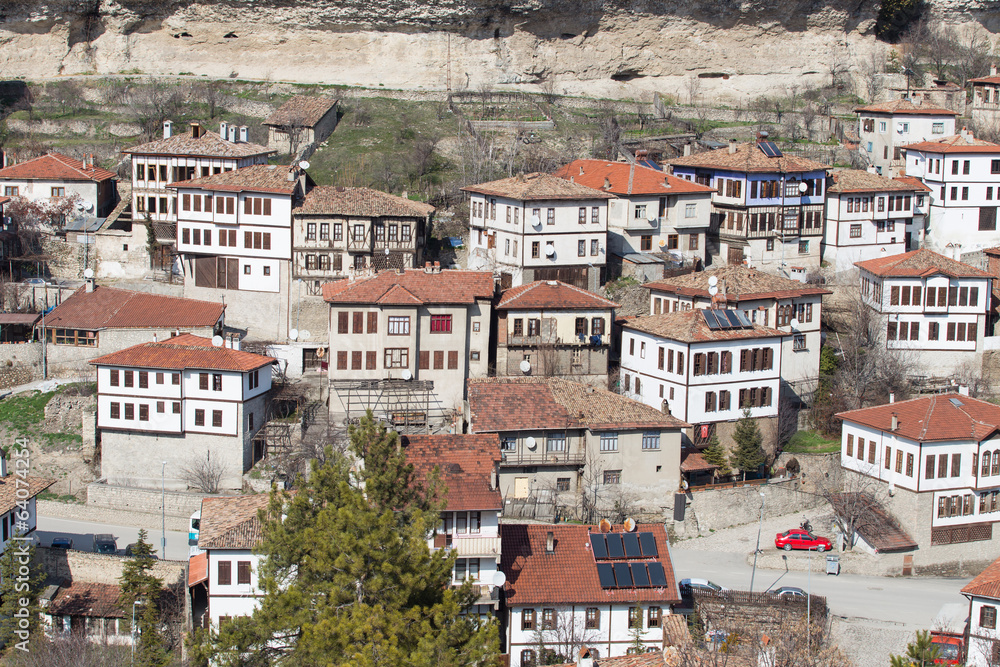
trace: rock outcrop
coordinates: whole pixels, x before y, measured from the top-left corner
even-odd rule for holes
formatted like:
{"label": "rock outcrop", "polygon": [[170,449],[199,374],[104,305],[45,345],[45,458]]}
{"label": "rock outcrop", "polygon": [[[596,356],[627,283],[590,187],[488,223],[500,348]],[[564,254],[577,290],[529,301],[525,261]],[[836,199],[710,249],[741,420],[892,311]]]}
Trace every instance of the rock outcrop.
{"label": "rock outcrop", "polygon": [[[484,86],[551,87],[557,92],[628,96],[642,90],[684,91],[688,81],[700,75],[700,91],[709,95],[724,92],[734,99],[828,81],[831,62],[845,63],[863,56],[874,44],[873,29],[878,3],[860,0],[430,0],[421,3],[398,0],[340,0],[195,2],[132,0],[56,0],[45,5],[25,0],[0,0],[0,41],[5,77],[23,76],[34,80],[55,75],[129,72],[202,75],[419,89],[478,89]],[[935,19],[996,30],[1000,25],[998,0],[929,0]]]}

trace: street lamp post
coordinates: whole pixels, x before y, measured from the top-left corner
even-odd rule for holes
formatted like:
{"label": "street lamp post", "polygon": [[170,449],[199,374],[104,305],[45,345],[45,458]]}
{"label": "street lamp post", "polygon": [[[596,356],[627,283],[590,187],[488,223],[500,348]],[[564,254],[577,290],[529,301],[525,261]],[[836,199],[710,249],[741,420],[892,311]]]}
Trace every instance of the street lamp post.
{"label": "street lamp post", "polygon": [[765,494],[762,492],[758,492],[761,498],[761,502],[758,531],[757,536],[756,546],[754,554],[754,561],[750,585],[750,591],[752,594],[753,590],[758,555],[760,552],[760,539],[762,528],[763,508],[764,510]]}
{"label": "street lamp post", "polygon": [[163,460],[161,470],[161,559],[166,560],[165,555],[166,538],[165,527],[165,467],[168,463]]}
{"label": "street lamp post", "polygon": [[136,623],[136,607],[142,603],[138,600],[134,600],[132,607],[131,646],[131,663],[134,667],[135,649],[137,632]]}

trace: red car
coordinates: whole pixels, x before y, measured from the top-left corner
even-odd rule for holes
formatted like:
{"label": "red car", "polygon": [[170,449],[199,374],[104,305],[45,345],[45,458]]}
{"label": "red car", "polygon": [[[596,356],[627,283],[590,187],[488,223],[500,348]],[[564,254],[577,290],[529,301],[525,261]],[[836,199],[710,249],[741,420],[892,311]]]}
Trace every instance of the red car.
{"label": "red car", "polygon": [[789,551],[793,549],[808,550],[813,550],[822,552],[833,549],[832,543],[827,538],[815,535],[798,527],[797,529],[792,529],[776,535],[775,542],[776,548],[783,549]]}

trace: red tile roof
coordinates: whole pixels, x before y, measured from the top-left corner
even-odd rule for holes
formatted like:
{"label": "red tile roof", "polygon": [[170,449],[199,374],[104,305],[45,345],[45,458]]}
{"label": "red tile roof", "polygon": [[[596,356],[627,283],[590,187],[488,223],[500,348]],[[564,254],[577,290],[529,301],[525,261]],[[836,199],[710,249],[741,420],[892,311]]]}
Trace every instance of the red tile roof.
{"label": "red tile roof", "polygon": [[504,507],[499,488],[490,489],[495,466],[500,462],[500,450],[499,437],[495,434],[443,434],[439,435],[405,435],[400,437],[409,463],[413,465],[417,478],[423,481],[436,466],[439,470],[439,480],[447,489],[445,500],[447,509],[454,511],[477,510],[500,510]]}
{"label": "red tile roof", "polygon": [[269,494],[262,493],[228,497],[205,497],[202,502],[200,526],[198,546],[203,549],[251,549],[257,546],[262,538],[262,525],[258,518],[258,510],[265,509],[269,502]]}
{"label": "red tile roof", "polygon": [[207,552],[202,552],[189,558],[188,583],[188,588],[208,580],[208,556]]}
{"label": "red tile roof", "polygon": [[989,76],[970,79],[969,78],[968,83],[981,83],[1000,84],[1000,76],[994,75]]}
{"label": "red tile roof", "polygon": [[703,455],[699,452],[691,450],[684,450],[683,457],[680,468],[682,472],[705,472],[715,470],[718,466],[710,463],[705,460]]}
{"label": "red tile roof", "polygon": [[435,273],[429,273],[419,268],[401,272],[384,271],[370,277],[339,280],[323,285],[323,297],[328,303],[343,304],[416,305],[421,304],[472,304],[477,299],[489,299],[495,290],[492,272],[457,270],[445,270]]}
{"label": "red tile roof", "polygon": [[960,590],[963,594],[982,597],[987,597],[996,599],[1000,599],[1000,557],[989,565],[978,575],[964,587]]}
{"label": "red tile roof", "polygon": [[902,115],[953,116],[959,116],[957,112],[944,108],[921,105],[915,105],[911,101],[904,99],[898,99],[892,101],[854,108],[855,113]]}
{"label": "red tile roof", "polygon": [[896,435],[918,442],[961,440],[981,441],[1000,429],[1000,406],[959,394],[944,394],[924,397],[839,413],[838,418],[886,432],[892,432],[891,426],[893,414],[897,417]]}
{"label": "red tile roof", "polygon": [[205,130],[201,137],[193,138],[190,132],[175,134],[168,138],[160,139],[123,150],[123,154],[203,157],[238,158],[273,154],[277,151],[253,143],[231,142],[223,138],[216,132]]}
{"label": "red tile roof", "polygon": [[[590,546],[589,532],[600,532],[596,526],[562,524],[551,525],[501,524],[500,529],[502,547],[501,568],[506,575],[505,593],[508,606],[609,603],[657,603],[668,605],[680,602],[663,524],[643,524],[636,527],[637,532],[651,532],[655,537],[658,555],[655,559],[629,559],[633,561],[661,562],[666,575],[667,586],[660,588],[627,588],[605,589],[601,587],[594,556]],[[547,532],[554,533],[554,553],[546,553]],[[622,532],[621,526],[614,526],[613,532]]]}
{"label": "red tile roof", "polygon": [[312,128],[329,112],[335,109],[338,103],[337,99],[319,95],[298,95],[290,98],[270,115],[262,124],[272,126],[292,126]]}
{"label": "red tile roof", "polygon": [[[234,192],[261,192],[281,194],[293,194],[297,183],[297,167],[262,164],[258,164],[184,181],[180,181],[168,184],[169,188],[192,188],[215,191]],[[294,176],[293,180],[288,180],[289,173]]]}
{"label": "red tile roof", "polygon": [[182,334],[163,341],[140,344],[93,359],[89,363],[96,365],[134,367],[175,370],[192,369],[217,370],[247,372],[269,365],[275,361],[273,358],[227,347],[215,347],[210,339],[189,334]]}
{"label": "red tile roof", "polygon": [[895,178],[894,180],[905,183],[911,186],[918,191],[931,192],[931,188],[923,183],[919,178],[915,177],[902,175]]}
{"label": "red tile roof", "polygon": [[548,174],[538,172],[465,187],[463,191],[524,201],[575,200],[603,200],[615,198],[612,194],[582,185]]}
{"label": "red tile roof", "polygon": [[934,140],[905,145],[901,148],[905,151],[919,151],[933,153],[995,153],[1000,152],[1000,145],[990,142],[975,138],[971,132],[965,135],[959,134]]}
{"label": "red tile roof", "polygon": [[647,405],[604,389],[589,387],[576,382],[553,377],[494,377],[468,380],[468,391],[473,433],[483,433],[522,430],[585,428],[594,430],[612,428],[620,430],[636,429],[679,429],[689,427],[686,423]]}
{"label": "red tile roof", "polygon": [[1000,257],[1000,247],[992,247],[994,248],[988,248],[982,251],[987,255],[993,257]]}
{"label": "red tile roof", "polygon": [[364,187],[316,186],[307,193],[301,205],[293,210],[293,214],[312,215],[332,215],[374,217],[415,217],[424,218],[434,213],[435,207],[427,204]]}
{"label": "red tile roof", "polygon": [[81,616],[95,618],[121,618],[125,615],[119,600],[121,590],[118,585],[77,581],[72,581],[68,584],[60,587],[46,609],[46,613],[55,616]]}
{"label": "red tile roof", "polygon": [[558,281],[536,281],[503,291],[496,309],[500,310],[531,309],[601,309],[618,308],[619,304],[581,288]]}
{"label": "red tile roof", "polygon": [[572,162],[555,171],[554,175],[591,188],[602,190],[618,195],[658,195],[703,193],[708,194],[715,192],[713,188],[670,175],[663,171],[640,165],[634,165],[629,163],[590,159],[580,159]]}
{"label": "red tile roof", "polygon": [[[903,180],[890,178],[862,170],[846,169],[833,172],[832,177],[834,184],[828,188],[828,193],[879,192],[912,192],[917,189],[914,184]],[[921,182],[917,179],[911,179],[917,183]],[[926,187],[921,184],[919,189]]]}
{"label": "red tile roof", "polygon": [[724,291],[727,301],[736,303],[746,300],[771,298],[776,299],[796,298],[804,296],[833,294],[830,290],[800,282],[745,266],[733,264],[706,271],[690,273],[647,283],[643,286],[651,290],[673,294],[711,299],[709,280],[715,276],[720,293]]}
{"label": "red tile roof", "polygon": [[825,170],[829,165],[793,155],[785,154],[780,157],[767,157],[755,142],[736,145],[734,153],[730,153],[729,147],[672,159],[667,161],[669,165],[702,167],[747,173],[800,173]]}
{"label": "red tile roof", "polygon": [[83,162],[56,152],[51,152],[40,157],[0,169],[0,179],[25,180],[84,181],[100,182],[117,178],[115,173],[99,167],[84,166]]}
{"label": "red tile roof", "polygon": [[85,288],[80,288],[45,316],[45,327],[50,328],[67,328],[93,330],[112,328],[157,328],[162,329],[200,327],[213,327],[222,317],[225,307],[222,303],[210,302],[120,289],[96,285],[92,292],[87,292]]}
{"label": "red tile roof", "polygon": [[622,328],[640,331],[664,338],[689,343],[781,337],[789,334],[752,322],[752,327],[745,329],[711,329],[705,319],[705,309],[691,309],[691,310],[638,317],[624,324]]}
{"label": "red tile roof", "polygon": [[987,278],[992,276],[987,273],[971,266],[926,249],[920,249],[905,253],[856,262],[855,265],[875,275],[886,277],[923,277],[939,274],[954,277],[978,277]]}

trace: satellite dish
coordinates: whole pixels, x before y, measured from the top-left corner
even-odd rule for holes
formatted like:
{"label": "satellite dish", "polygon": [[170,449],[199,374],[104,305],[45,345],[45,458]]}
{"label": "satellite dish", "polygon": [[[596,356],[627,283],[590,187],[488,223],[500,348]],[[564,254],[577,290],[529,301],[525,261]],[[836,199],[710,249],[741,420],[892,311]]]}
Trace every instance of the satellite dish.
{"label": "satellite dish", "polygon": [[602,533],[606,533],[610,532],[612,527],[610,522],[606,519],[601,519],[598,525],[599,529]]}
{"label": "satellite dish", "polygon": [[317,358],[322,359],[325,355],[325,348],[319,348],[316,350],[316,354]]}
{"label": "satellite dish", "polygon": [[289,339],[294,341],[298,339],[299,334],[298,330],[293,328],[289,332]]}
{"label": "satellite dish", "polygon": [[216,347],[220,347],[222,346],[224,341],[222,337],[218,335],[214,335],[212,339],[212,345]]}
{"label": "satellite dish", "polygon": [[533,215],[531,219],[531,223],[533,227],[537,227],[535,228],[541,227],[541,221],[539,217],[540,216],[537,216]]}
{"label": "satellite dish", "polygon": [[657,217],[650,217],[649,219],[648,217],[648,221],[651,225],[655,226],[658,219]]}
{"label": "satellite dish", "polygon": [[550,243],[546,245],[545,251],[545,255],[548,257],[552,257],[555,253],[554,245]]}
{"label": "satellite dish", "polygon": [[84,274],[83,274],[86,279],[90,279],[94,277],[94,273],[93,269],[88,268],[84,270]]}
{"label": "satellite dish", "polygon": [[666,245],[666,240],[662,239],[661,238],[658,242],[658,246],[661,248],[665,247]]}
{"label": "satellite dish", "polygon": [[716,286],[718,283],[718,277],[713,275],[709,277],[708,281],[708,285],[711,286]]}
{"label": "satellite dish", "polygon": [[92,202],[88,201],[84,203],[84,209],[88,211],[90,211],[94,208],[94,204]]}
{"label": "satellite dish", "polygon": [[403,369],[401,376],[403,379],[408,381],[412,379],[412,373],[410,370],[406,369],[404,371]]}
{"label": "satellite dish", "polygon": [[637,525],[635,520],[631,517],[627,517],[623,522],[623,527],[626,532],[633,532],[636,528]]}
{"label": "satellite dish", "polygon": [[505,585],[506,581],[506,576],[503,571],[497,570],[493,576],[492,582],[494,586],[501,587]]}
{"label": "satellite dish", "polygon": [[798,328],[800,323],[799,322],[797,318],[793,318],[790,322],[790,324],[791,328],[796,329]]}
{"label": "satellite dish", "polygon": [[308,161],[304,160],[303,160],[299,162],[299,167],[304,170],[305,170],[309,169],[311,165]]}
{"label": "satellite dish", "polygon": [[311,337],[311,332],[307,330],[303,330],[300,332],[300,336],[302,340],[309,340]]}
{"label": "satellite dish", "polygon": [[390,251],[388,247],[384,249],[384,253],[387,257],[390,253]]}
{"label": "satellite dish", "polygon": [[715,285],[711,285],[708,290],[709,294],[713,296],[717,294],[719,290],[718,291],[718,287]]}
{"label": "satellite dish", "polygon": [[78,202],[76,205],[76,209],[79,211],[83,211],[84,209],[83,203]]}
{"label": "satellite dish", "polygon": [[529,436],[525,440],[526,447],[530,450],[535,450],[537,446],[536,438]]}
{"label": "satellite dish", "polygon": [[525,374],[529,373],[531,369],[531,365],[529,361],[523,360],[520,364],[520,370]]}

